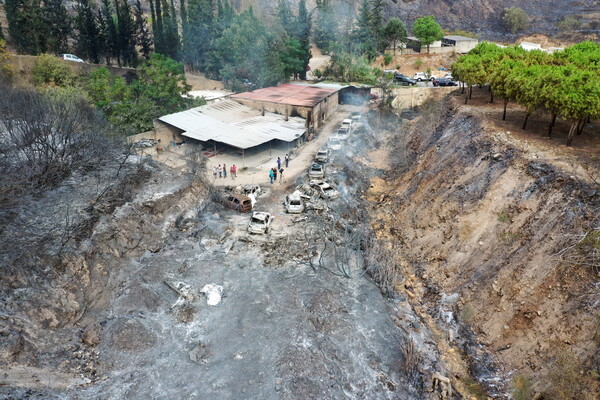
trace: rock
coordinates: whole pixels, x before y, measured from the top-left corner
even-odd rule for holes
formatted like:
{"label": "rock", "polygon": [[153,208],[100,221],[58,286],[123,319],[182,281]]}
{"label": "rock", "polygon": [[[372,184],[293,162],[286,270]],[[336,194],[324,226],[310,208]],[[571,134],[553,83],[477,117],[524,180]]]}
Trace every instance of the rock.
{"label": "rock", "polygon": [[101,328],[99,324],[92,324],[87,326],[84,331],[81,338],[83,343],[89,346],[97,346],[100,342],[101,338],[100,334]]}
{"label": "rock", "polygon": [[188,353],[189,357],[191,361],[196,362],[200,364],[204,364],[206,361],[207,356],[208,358],[208,352],[205,345],[201,343]]}

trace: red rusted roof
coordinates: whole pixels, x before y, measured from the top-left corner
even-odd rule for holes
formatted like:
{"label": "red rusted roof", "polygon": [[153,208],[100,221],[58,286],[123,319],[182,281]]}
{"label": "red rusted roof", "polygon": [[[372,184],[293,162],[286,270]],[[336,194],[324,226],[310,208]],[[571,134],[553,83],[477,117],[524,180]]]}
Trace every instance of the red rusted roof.
{"label": "red rusted roof", "polygon": [[230,98],[235,98],[291,105],[300,106],[306,106],[313,107],[324,99],[337,91],[336,89],[325,88],[321,87],[289,84],[281,84],[277,86],[259,89],[249,92],[240,93],[230,96]]}

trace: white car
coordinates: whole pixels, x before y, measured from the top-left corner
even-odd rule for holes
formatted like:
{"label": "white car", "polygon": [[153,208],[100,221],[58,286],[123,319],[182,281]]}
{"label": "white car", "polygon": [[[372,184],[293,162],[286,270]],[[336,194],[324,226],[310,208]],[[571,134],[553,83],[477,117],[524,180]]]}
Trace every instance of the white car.
{"label": "white car", "polygon": [[284,203],[287,213],[293,214],[302,213],[304,210],[304,203],[302,197],[302,193],[298,190],[290,195],[286,196],[285,203]]}
{"label": "white car", "polygon": [[342,144],[342,143],[337,136],[333,136],[328,139],[327,145],[332,152],[335,152],[341,150]]}
{"label": "white car", "polygon": [[350,133],[352,129],[354,124],[354,120],[352,119],[345,119],[342,121],[341,128],[345,128],[348,129],[348,133]]}
{"label": "white car", "polygon": [[346,142],[348,139],[350,131],[349,128],[345,127],[340,127],[342,128],[339,128],[337,133],[336,134],[337,138],[342,142]]}
{"label": "white car", "polygon": [[317,190],[320,196],[325,199],[334,199],[339,197],[339,192],[327,182],[320,180],[312,180],[308,183]]}
{"label": "white car", "polygon": [[258,234],[265,234],[269,232],[273,218],[270,213],[262,212],[253,212],[253,213],[248,226],[248,232]]}
{"label": "white car", "polygon": [[417,82],[426,81],[432,81],[437,78],[436,77],[432,75],[427,75],[426,73],[422,72],[418,72],[414,74],[413,79],[419,81]]}
{"label": "white car", "polygon": [[324,178],[325,173],[323,165],[318,163],[313,163],[309,169],[308,174],[310,178]]}
{"label": "white car", "polygon": [[324,163],[329,161],[331,154],[331,149],[327,148],[321,148],[317,153],[315,157],[315,161],[318,162]]}
{"label": "white car", "polygon": [[361,112],[352,112],[351,117],[355,124],[361,120],[362,116],[360,113]]}
{"label": "white car", "polygon": [[83,60],[76,56],[71,54],[63,54],[62,57],[63,60],[71,61],[80,63],[84,63],[84,60]]}

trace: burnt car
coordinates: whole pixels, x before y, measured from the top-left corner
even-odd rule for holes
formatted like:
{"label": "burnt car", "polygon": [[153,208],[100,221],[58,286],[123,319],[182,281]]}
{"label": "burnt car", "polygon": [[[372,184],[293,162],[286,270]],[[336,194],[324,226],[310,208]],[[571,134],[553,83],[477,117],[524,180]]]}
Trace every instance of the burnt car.
{"label": "burnt car", "polygon": [[295,192],[287,196],[286,197],[284,204],[287,212],[293,214],[302,213],[304,210],[304,202],[302,198],[302,193],[299,191],[295,191]]}
{"label": "burnt car", "polygon": [[436,86],[456,86],[457,84],[456,82],[448,78],[438,78],[433,81],[433,85]]}
{"label": "burnt car", "polygon": [[264,212],[254,212],[250,220],[248,227],[248,232],[258,234],[265,234],[269,232],[273,218],[270,213]]}
{"label": "burnt car", "polygon": [[334,199],[339,197],[339,192],[327,182],[320,180],[312,180],[309,182],[312,187],[316,189],[320,197],[326,199]]}
{"label": "burnt car", "polygon": [[310,168],[308,172],[310,178],[323,178],[325,174],[323,165],[318,163],[313,163]]}
{"label": "burnt car", "polygon": [[252,203],[251,199],[247,196],[240,194],[233,193],[225,195],[222,199],[222,203],[229,208],[241,212],[249,212],[252,208]]}
{"label": "burnt car", "polygon": [[323,163],[328,162],[331,156],[331,149],[325,147],[320,149],[317,153],[315,157],[315,161],[318,162]]}

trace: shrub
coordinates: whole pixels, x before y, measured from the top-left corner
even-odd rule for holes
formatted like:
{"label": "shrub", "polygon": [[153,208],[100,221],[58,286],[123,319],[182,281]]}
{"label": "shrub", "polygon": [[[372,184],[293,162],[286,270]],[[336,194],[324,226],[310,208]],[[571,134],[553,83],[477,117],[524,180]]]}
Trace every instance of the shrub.
{"label": "shrub", "polygon": [[425,62],[421,59],[417,59],[414,63],[415,64],[413,64],[415,68],[419,69],[424,63]]}
{"label": "shrub", "polygon": [[32,69],[34,83],[38,85],[63,86],[69,86],[73,84],[74,80],[74,76],[68,64],[64,61],[58,58],[48,54],[43,54],[37,58]]}
{"label": "shrub", "polygon": [[385,65],[389,65],[393,59],[393,55],[389,54],[385,54],[384,57],[384,63]]}
{"label": "shrub", "polygon": [[578,18],[571,16],[565,16],[561,21],[556,24],[557,28],[562,31],[572,31],[580,29],[582,24],[580,20]]}
{"label": "shrub", "polygon": [[515,34],[524,30],[527,26],[529,17],[523,9],[516,7],[510,7],[504,9],[503,13],[502,20],[505,26],[511,33]]}

